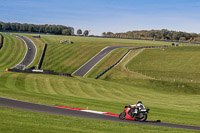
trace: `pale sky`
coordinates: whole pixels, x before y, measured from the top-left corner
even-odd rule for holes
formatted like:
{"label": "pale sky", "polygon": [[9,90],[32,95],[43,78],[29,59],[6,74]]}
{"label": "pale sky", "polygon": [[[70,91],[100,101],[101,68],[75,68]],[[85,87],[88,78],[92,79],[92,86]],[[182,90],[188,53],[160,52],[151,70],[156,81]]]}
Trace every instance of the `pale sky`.
{"label": "pale sky", "polygon": [[71,26],[75,28],[75,34],[78,28],[84,30],[91,30],[90,34],[99,35],[103,32],[107,32],[110,31],[115,33],[118,32],[125,32],[135,30],[167,29],[171,30],[191,32],[200,33],[200,0],[0,0],[0,21],[7,22],[18,22],[22,23],[43,24],[59,24],[67,26]]}

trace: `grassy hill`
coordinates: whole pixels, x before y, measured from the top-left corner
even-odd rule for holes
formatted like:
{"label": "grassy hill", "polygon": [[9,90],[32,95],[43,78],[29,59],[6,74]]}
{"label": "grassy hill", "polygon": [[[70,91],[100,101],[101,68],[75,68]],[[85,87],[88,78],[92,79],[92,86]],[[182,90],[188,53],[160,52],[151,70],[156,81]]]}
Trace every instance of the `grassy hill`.
{"label": "grassy hill", "polygon": [[[165,50],[161,49],[148,49],[145,51],[143,51],[137,56],[133,59],[132,58],[138,51],[132,51],[127,57],[124,61],[100,78],[108,81],[119,82],[124,84],[140,86],[145,86],[151,89],[156,89],[161,91],[170,92],[188,93],[195,94],[200,94],[199,86],[200,88],[199,80],[199,76],[200,78],[198,67],[199,63],[197,61],[199,57],[198,55],[198,51],[200,47],[175,47],[171,48],[165,48]],[[102,64],[106,64],[103,60]]]}
{"label": "grassy hill", "polygon": [[[200,116],[198,102],[199,104],[199,95],[186,94],[172,93],[165,93],[143,87],[138,87],[100,80],[91,79],[85,78],[69,78],[61,76],[42,75],[36,74],[24,74],[20,73],[0,72],[0,96],[12,98],[27,101],[44,104],[51,105],[60,105],[72,107],[83,108],[89,107],[89,109],[109,112],[114,113],[120,113],[123,109],[124,105],[129,104],[135,103],[139,100],[143,101],[147,107],[151,109],[149,117],[149,120],[154,120],[161,119],[162,121],[176,123],[196,125],[200,125],[198,119]],[[190,110],[187,109],[188,105],[190,105]]]}
{"label": "grassy hill", "polygon": [[3,34],[4,38],[4,44],[1,50],[0,51],[0,70],[5,70],[6,68],[10,68],[15,66],[16,64],[20,63],[20,62],[23,58],[25,54],[26,50],[26,47],[23,41],[20,39],[12,35],[7,34]]}
{"label": "grassy hill", "polygon": [[[9,72],[0,72],[0,96],[5,97],[48,105],[60,105],[78,108],[84,108],[89,107],[89,109],[109,112],[114,113],[119,113],[123,111],[124,105],[135,103],[140,100],[143,101],[147,108],[151,108],[148,120],[155,120],[159,119],[165,122],[193,125],[200,125],[199,101],[199,70],[196,69],[199,65],[198,60],[198,54],[199,47],[178,47],[174,48],[168,48],[164,50],[160,49],[148,49],[144,51],[139,50],[131,51],[121,63],[109,71],[98,80],[93,79],[98,74],[117,61],[127,50],[127,48],[117,49],[107,56],[88,73],[85,78],[77,77],[72,78],[60,76],[32,74],[15,73]],[[20,130],[24,132],[30,131],[41,132],[45,131],[50,132],[56,131],[61,132],[67,131],[74,132],[90,132],[94,130],[97,132],[116,132],[125,131],[129,132],[136,130],[143,132],[188,132],[188,130],[177,129],[158,127],[120,123],[110,122],[70,117],[59,116],[15,110],[0,107],[1,119],[7,118],[5,123],[1,123],[0,130],[14,132]],[[117,39],[78,37],[48,35],[41,35],[42,39],[33,38],[31,34],[25,34],[30,37],[37,46],[39,52],[36,59],[33,64],[37,64],[43,47],[44,42],[48,44],[47,51],[42,69],[51,69],[60,72],[68,72],[72,73],[74,71],[102,49],[107,46],[118,45],[170,45],[171,43]],[[69,38],[75,44],[59,44],[60,40],[68,40]],[[194,76],[196,80],[191,79],[196,82],[187,82]],[[4,63],[9,65],[9,61]],[[11,38],[10,34],[6,36]],[[20,123],[14,123],[15,120]],[[52,127],[55,129],[49,128],[45,127]],[[77,124],[82,125],[77,127]],[[194,70],[187,68],[194,68]],[[69,123],[71,123],[69,128]]]}
{"label": "grassy hill", "polygon": [[127,68],[132,71],[138,72],[153,77],[157,79],[168,80],[172,81],[172,80],[185,82],[189,81],[190,83],[192,79],[193,82],[200,82],[200,71],[199,66],[200,68],[200,61],[199,63],[200,57],[200,47],[172,47],[174,48],[156,49],[149,49],[144,52],[136,57],[135,59],[127,64]]}
{"label": "grassy hill", "polygon": [[[168,45],[172,44],[168,42],[164,42],[144,41],[136,40],[122,39],[102,38],[85,37],[69,36],[48,35],[41,35],[41,38],[36,40],[31,37],[34,35],[31,35],[27,34],[26,36],[30,37],[37,43],[35,44],[40,43],[40,46],[43,42],[48,44],[46,53],[42,67],[42,69],[48,69],[53,70],[59,72],[65,72],[72,73],[76,70],[82,65],[95,55],[102,49],[108,46],[122,45],[131,46],[152,45]],[[65,40],[75,42],[72,44],[60,44],[60,40]],[[41,48],[37,48],[41,50],[43,49]],[[40,55],[39,52],[38,55]]]}
{"label": "grassy hill", "polygon": [[64,133],[68,132],[73,133],[81,132],[81,133],[85,132],[86,133],[91,132],[89,133],[94,133],[98,132],[99,133],[112,132],[116,133],[127,132],[138,132],[153,133],[151,132],[158,133],[166,133],[170,132],[183,133],[197,133],[200,131],[171,128],[155,126],[141,125],[132,124],[115,122],[106,121],[90,119],[86,119],[82,118],[65,116],[54,115],[39,113],[26,111],[16,110],[4,108],[0,108],[0,119],[5,121],[0,121],[0,131],[4,133],[19,132],[26,132],[24,133],[30,132],[39,133],[43,132],[54,133]]}

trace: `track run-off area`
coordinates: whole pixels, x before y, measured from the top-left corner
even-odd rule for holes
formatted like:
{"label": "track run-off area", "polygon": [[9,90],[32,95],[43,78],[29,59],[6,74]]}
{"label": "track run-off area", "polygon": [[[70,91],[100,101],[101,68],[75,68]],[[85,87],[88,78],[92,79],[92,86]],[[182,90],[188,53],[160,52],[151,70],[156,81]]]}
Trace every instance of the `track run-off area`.
{"label": "track run-off area", "polygon": [[44,105],[21,101],[11,99],[0,97],[0,106],[3,107],[30,111],[37,112],[52,114],[68,116],[79,117],[86,118],[103,120],[110,121],[120,122],[136,124],[148,125],[159,126],[177,128],[189,129],[196,130],[200,130],[200,127],[198,126],[194,126],[177,124],[167,123],[152,121],[140,122],[128,120],[120,120],[117,115],[118,114],[115,114],[104,112],[88,110],[84,110],[82,109],[65,107],[61,106],[56,106],[58,107]]}

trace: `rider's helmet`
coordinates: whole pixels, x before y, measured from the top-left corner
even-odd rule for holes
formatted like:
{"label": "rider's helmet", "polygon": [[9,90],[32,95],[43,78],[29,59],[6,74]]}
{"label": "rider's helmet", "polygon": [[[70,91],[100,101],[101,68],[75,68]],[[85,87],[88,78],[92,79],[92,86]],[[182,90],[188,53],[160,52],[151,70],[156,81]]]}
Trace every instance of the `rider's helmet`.
{"label": "rider's helmet", "polygon": [[140,104],[138,103],[142,104],[142,101],[138,101],[137,105],[138,104]]}

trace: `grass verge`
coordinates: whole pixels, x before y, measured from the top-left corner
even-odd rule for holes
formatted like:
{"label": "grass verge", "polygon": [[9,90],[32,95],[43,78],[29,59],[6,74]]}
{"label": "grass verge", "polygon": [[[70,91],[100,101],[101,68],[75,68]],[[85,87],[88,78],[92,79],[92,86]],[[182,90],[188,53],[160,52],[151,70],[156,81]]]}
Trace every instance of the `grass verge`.
{"label": "grass verge", "polygon": [[154,126],[140,125],[123,123],[106,121],[90,119],[80,118],[74,117],[62,116],[32,112],[2,108],[0,106],[0,114],[1,112],[0,119],[4,121],[0,121],[0,131],[6,133],[12,133],[16,132],[25,133],[30,132],[39,133],[44,132],[53,133],[57,132],[58,133],[64,133],[69,132],[73,133],[82,132],[80,133],[87,132],[95,133],[112,132],[118,133],[125,132],[137,132],[144,133],[142,132],[149,133],[155,132],[162,133],[172,132],[181,133],[196,133],[199,131],[171,128]]}
{"label": "grass verge", "polygon": [[20,39],[12,35],[7,34],[3,34],[4,36],[4,45],[0,51],[0,70],[6,70],[4,69],[13,67],[18,64],[22,60],[24,56],[26,51],[26,47],[23,41]]}
{"label": "grass verge", "polygon": [[[114,113],[118,114],[123,111],[124,105],[136,103],[139,100],[143,101],[147,108],[151,109],[148,120],[155,120],[160,119],[165,122],[177,123],[181,124],[200,125],[200,121],[199,120],[200,116],[199,109],[199,95],[191,94],[181,94],[181,95],[177,92],[169,93],[160,92],[157,90],[153,90],[143,87],[138,87],[116,83],[99,80],[84,78],[71,78],[60,76],[47,75],[31,74],[13,73],[7,72],[0,72],[0,97],[6,97],[21,100],[38,103],[49,105],[61,105],[71,107],[79,108],[83,108],[89,107],[89,109],[108,112]],[[188,110],[188,105],[190,105],[190,110]]]}

